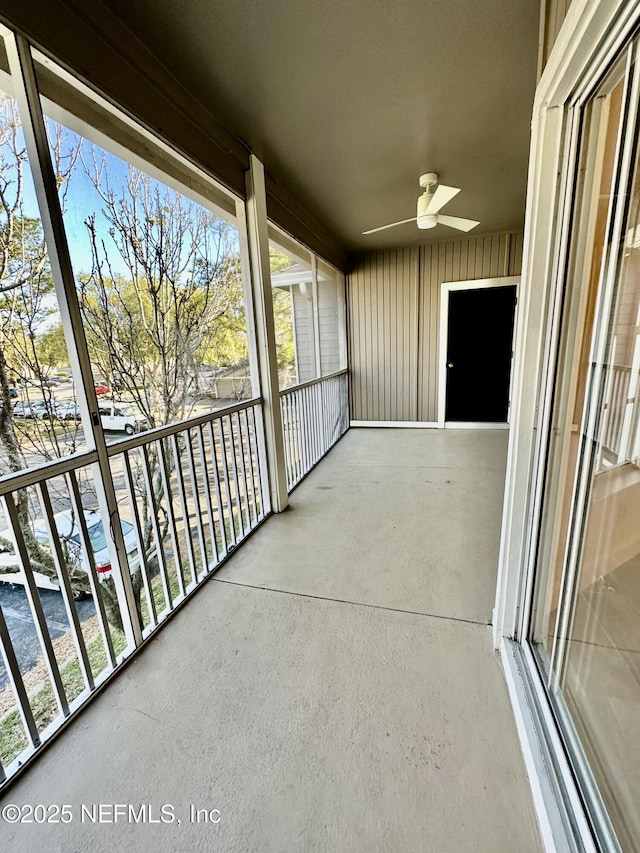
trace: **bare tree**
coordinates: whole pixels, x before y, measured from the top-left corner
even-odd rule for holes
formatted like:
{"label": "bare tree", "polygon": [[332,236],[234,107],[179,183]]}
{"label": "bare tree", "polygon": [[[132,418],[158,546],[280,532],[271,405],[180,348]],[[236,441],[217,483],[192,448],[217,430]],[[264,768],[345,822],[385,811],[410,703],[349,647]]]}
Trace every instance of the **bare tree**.
{"label": "bare tree", "polygon": [[103,225],[93,215],[85,221],[92,249],[93,265],[90,275],[81,277],[80,290],[83,315],[92,358],[105,375],[128,392],[152,426],[174,422],[187,416],[193,407],[193,392],[203,356],[214,337],[221,321],[237,308],[241,279],[234,231],[228,223],[131,166],[125,186],[117,193],[110,188],[104,162],[94,155],[88,173],[103,203],[102,216],[106,221],[110,241],[105,241]]}
{"label": "bare tree", "polygon": [[[224,220],[130,165],[126,180],[116,191],[111,187],[105,158],[94,148],[84,167],[102,203],[101,214],[88,217],[85,223],[92,253],[92,272],[79,278],[79,293],[91,360],[119,391],[136,404],[152,427],[183,420],[193,409],[199,376],[205,355],[215,349],[216,336],[244,337],[246,346],[241,276],[235,230]],[[161,539],[167,534],[168,519],[163,502],[163,480],[157,443],[151,443],[146,451],[151,473],[151,494],[147,490],[141,466],[133,468],[144,527],[144,550],[151,555],[160,544],[153,540],[153,517],[158,525]],[[143,584],[140,567],[131,574],[138,605]],[[169,475],[180,462],[166,446]],[[189,535],[185,518],[185,535]]]}

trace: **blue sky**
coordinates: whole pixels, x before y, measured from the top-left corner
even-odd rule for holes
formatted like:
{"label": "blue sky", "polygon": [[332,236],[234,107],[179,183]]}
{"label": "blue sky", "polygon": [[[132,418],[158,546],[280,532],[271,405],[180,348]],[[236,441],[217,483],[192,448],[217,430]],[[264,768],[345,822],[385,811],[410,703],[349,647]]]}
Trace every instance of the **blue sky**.
{"label": "blue sky", "polygon": [[[101,213],[102,203],[80,160],[78,160],[69,180],[64,213],[65,228],[75,276],[90,272],[92,265],[91,249],[85,222],[88,216],[96,214],[98,227],[106,241],[110,241],[104,218]],[[124,161],[104,151],[107,164],[110,185],[117,191],[126,185],[128,166]],[[40,218],[35,188],[30,170],[25,170],[24,178],[23,199],[24,212],[28,217]],[[67,150],[78,143],[78,136],[71,131],[66,131],[66,142]],[[114,248],[111,258],[112,263],[118,272],[125,273],[124,264],[118,264],[119,257]],[[84,141],[84,146],[89,155],[89,143]]]}
{"label": "blue sky", "polygon": [[[63,128],[61,150],[63,161],[66,155],[80,146],[81,156],[77,160],[68,181],[64,202],[64,221],[75,277],[92,270],[92,257],[90,239],[85,222],[89,216],[95,215],[98,237],[106,244],[112,271],[125,276],[130,274],[108,232],[108,223],[102,212],[104,204],[87,172],[93,169],[93,152],[100,163],[104,159],[104,172],[110,189],[118,196],[126,190],[129,174],[129,163],[80,137],[77,133],[67,128]],[[39,210],[32,178],[29,169],[24,169],[23,208],[25,215],[39,219]],[[50,118],[46,119],[51,140],[55,135],[54,128],[59,126]],[[4,151],[0,150],[6,163],[10,164],[13,154],[8,146]],[[153,183],[177,197],[179,193],[152,178]],[[231,251],[238,251],[237,237],[231,244]],[[19,145],[24,146],[24,140],[18,139]],[[103,186],[107,183],[103,177]],[[0,97],[4,94],[0,89]]]}

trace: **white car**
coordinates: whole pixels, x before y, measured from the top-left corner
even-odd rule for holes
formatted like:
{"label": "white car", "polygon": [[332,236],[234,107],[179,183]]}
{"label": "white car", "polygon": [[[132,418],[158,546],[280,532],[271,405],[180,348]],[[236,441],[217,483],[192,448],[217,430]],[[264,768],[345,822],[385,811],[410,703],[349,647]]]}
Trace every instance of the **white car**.
{"label": "white car", "polygon": [[[103,520],[98,512],[86,510],[84,514],[98,579],[102,581],[111,576],[112,569]],[[84,550],[81,546],[81,531],[72,511],[63,511],[54,516],[56,527],[62,543],[66,545],[72,559],[77,560],[78,568],[85,573],[88,571],[88,561]],[[133,525],[125,520],[121,520],[122,530],[130,571],[133,572],[140,562],[135,531]],[[59,590],[57,577],[51,578],[38,572],[33,572],[37,587]],[[21,568],[18,572],[0,572],[0,582],[25,585],[24,573]],[[0,567],[12,567],[17,565],[14,553],[0,553]],[[36,528],[35,533],[38,540],[49,549],[49,538],[45,528]],[[87,595],[81,591],[74,591],[74,597],[79,599]],[[2,531],[1,535],[6,539],[12,539],[7,531]]]}
{"label": "white car", "polygon": [[[84,514],[97,573],[103,577],[108,577],[112,569],[106,536],[102,518],[98,512],[86,510]],[[55,514],[54,518],[58,532],[62,541],[70,543],[77,548],[81,559],[81,566],[84,571],[88,570],[87,559],[81,547],[81,532],[79,526],[75,520],[74,513],[69,510]],[[132,524],[125,520],[121,520],[122,531],[130,568],[134,569],[139,563],[136,534]],[[48,543],[48,536],[45,530],[37,529],[35,533],[40,542]]]}
{"label": "white car", "polygon": [[15,403],[13,407],[13,411],[14,417],[20,418],[37,419],[43,418],[44,415],[47,414],[47,407],[43,399],[33,400],[28,400],[25,402],[20,401]]}
{"label": "white car", "polygon": [[147,426],[147,420],[143,415],[137,414],[125,408],[113,405],[108,406],[100,405],[99,410],[101,423],[104,430],[113,431],[123,431],[130,435],[143,429]]}

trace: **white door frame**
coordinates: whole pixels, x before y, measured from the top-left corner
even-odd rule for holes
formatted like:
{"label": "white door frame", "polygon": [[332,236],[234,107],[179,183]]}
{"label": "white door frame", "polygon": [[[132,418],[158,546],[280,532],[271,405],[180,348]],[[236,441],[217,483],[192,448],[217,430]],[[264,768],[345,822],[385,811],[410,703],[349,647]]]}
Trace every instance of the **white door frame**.
{"label": "white door frame", "polygon": [[[438,428],[508,428],[508,423],[503,424],[472,422],[445,422],[446,388],[449,303],[449,295],[452,291],[491,288],[516,285],[516,315],[517,311],[520,276],[501,277],[453,282],[445,282],[441,283],[440,306],[438,391]],[[510,373],[510,381],[509,398],[511,401],[511,391],[513,379],[513,368]],[[516,318],[514,314],[514,337],[516,326]]]}

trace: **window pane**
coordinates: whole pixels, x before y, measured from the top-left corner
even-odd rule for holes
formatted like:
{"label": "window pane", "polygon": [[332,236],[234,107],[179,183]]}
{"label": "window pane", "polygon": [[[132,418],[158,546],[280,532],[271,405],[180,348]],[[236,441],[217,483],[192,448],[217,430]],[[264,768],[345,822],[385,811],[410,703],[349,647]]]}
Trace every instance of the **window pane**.
{"label": "window pane", "polygon": [[61,198],[65,225],[99,402],[102,425],[109,443],[145,429],[170,423],[252,397],[238,228],[221,191],[178,163],[150,139],[144,138],[79,90],[69,92],[63,80],[56,80],[51,69],[39,63],[37,67],[52,154],[74,164]]}
{"label": "window pane", "polygon": [[623,259],[610,318],[608,345],[598,392],[599,425],[593,436],[582,430],[587,453],[593,454],[593,466],[589,479],[580,557],[575,584],[575,604],[569,628],[563,677],[566,699],[620,838],[630,849],[640,847],[640,816],[637,806],[637,792],[640,788],[640,472],[638,375],[640,366],[640,216],[640,181],[637,171],[624,236]]}
{"label": "window pane", "polygon": [[587,108],[578,192],[578,218],[574,225],[574,243],[564,296],[562,329],[558,355],[542,517],[542,531],[538,559],[538,579],[534,613],[533,638],[537,645],[545,668],[549,667],[553,653],[559,615],[558,603],[562,581],[568,530],[579,451],[579,427],[584,407],[588,364],[609,212],[614,163],[621,112],[623,82],[620,71]]}
{"label": "window pane", "polygon": [[[0,260],[0,475],[37,466],[47,461],[73,453],[85,446],[84,436],[77,419],[65,417],[62,407],[73,395],[74,383],[37,201],[17,104],[12,95],[12,83],[8,73],[0,70]],[[59,186],[63,195],[69,184],[69,161],[62,156],[55,163]]]}

